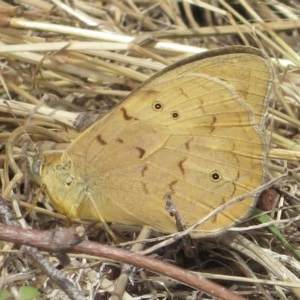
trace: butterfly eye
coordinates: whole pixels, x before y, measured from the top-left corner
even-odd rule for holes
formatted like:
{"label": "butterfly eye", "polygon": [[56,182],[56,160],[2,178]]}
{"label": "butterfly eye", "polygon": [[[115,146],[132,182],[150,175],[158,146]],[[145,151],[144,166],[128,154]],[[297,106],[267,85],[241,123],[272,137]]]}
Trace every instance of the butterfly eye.
{"label": "butterfly eye", "polygon": [[216,170],[215,170],[213,171],[212,171],[210,175],[211,179],[213,182],[217,182],[221,180],[222,177],[221,176],[220,172]]}
{"label": "butterfly eye", "polygon": [[174,119],[178,119],[179,115],[180,114],[176,111],[174,111],[171,113],[171,117]]}
{"label": "butterfly eye", "polygon": [[65,182],[67,186],[70,186],[72,184],[73,180],[74,179],[70,176],[67,177]]}
{"label": "butterfly eye", "polygon": [[40,175],[41,171],[42,160],[40,159],[36,159],[32,161],[32,167],[31,165],[32,171],[35,175]]}
{"label": "butterfly eye", "polygon": [[161,111],[163,108],[163,106],[161,102],[154,102],[153,105],[153,109],[156,111]]}

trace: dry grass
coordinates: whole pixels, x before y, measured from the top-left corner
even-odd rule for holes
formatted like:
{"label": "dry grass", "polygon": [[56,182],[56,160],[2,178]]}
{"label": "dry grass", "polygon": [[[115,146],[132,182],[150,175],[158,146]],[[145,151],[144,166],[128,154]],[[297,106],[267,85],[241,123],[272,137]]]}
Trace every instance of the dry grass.
{"label": "dry grass", "polygon": [[[152,256],[158,259],[170,262],[184,269],[197,272],[248,299],[300,299],[299,228],[299,179],[298,171],[300,153],[299,138],[300,78],[298,69],[300,65],[299,49],[300,7],[295,0],[292,8],[288,1],[217,0],[213,1],[96,1],[22,0],[17,7],[0,0],[0,62],[1,66],[0,133],[0,173],[2,194],[17,217],[18,223],[24,228],[48,229],[69,226],[70,222],[62,215],[55,213],[31,179],[26,169],[26,157],[35,151],[31,144],[43,141],[68,142],[97,117],[104,115],[143,81],[167,65],[191,54],[210,49],[232,45],[250,45],[264,49],[272,59],[278,75],[276,90],[270,111],[271,125],[269,129],[272,138],[269,156],[270,180],[289,173],[274,184],[279,194],[269,191],[265,199],[280,199],[270,209],[268,223],[261,226],[257,220],[242,224],[242,234],[236,228],[234,233],[216,239],[196,241],[196,249],[191,257],[186,254],[185,244],[179,241],[153,249]],[[65,264],[56,257],[44,253],[47,260],[75,284],[76,288],[67,294],[74,299],[80,299],[80,290],[89,299],[122,299],[147,299],[212,299],[200,291],[182,284],[165,276],[150,272],[145,268],[131,268],[119,262],[85,254],[69,254],[70,262]],[[30,259],[14,244],[3,242],[1,252],[1,286],[15,293],[24,285],[37,288],[42,294],[39,299],[67,299],[63,285],[58,285],[61,278],[55,279],[51,270],[36,269]],[[88,238],[102,243],[113,244],[104,231],[94,229]],[[156,245],[157,241],[132,247],[121,242],[122,247],[138,251]],[[120,238],[122,242],[135,240],[134,233]],[[47,143],[42,146],[48,151],[53,151],[53,144]],[[119,233],[123,229],[113,228]]]}

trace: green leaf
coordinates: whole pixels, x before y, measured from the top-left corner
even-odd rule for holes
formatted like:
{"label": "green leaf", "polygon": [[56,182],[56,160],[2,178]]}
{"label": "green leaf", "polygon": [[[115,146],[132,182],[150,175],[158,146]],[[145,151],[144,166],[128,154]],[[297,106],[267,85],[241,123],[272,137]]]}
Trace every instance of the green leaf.
{"label": "green leaf", "polygon": [[19,295],[18,300],[32,300],[41,295],[42,294],[38,291],[39,290],[30,286],[22,286],[19,290]]}
{"label": "green leaf", "polygon": [[[284,236],[275,224],[271,224],[267,226],[269,227],[268,228],[273,234],[281,243],[284,247],[292,253],[296,259],[300,261],[300,251],[294,246],[287,241]],[[267,215],[263,213],[259,210],[255,208],[254,210],[253,208],[253,213],[254,213],[257,220],[262,223],[268,223],[273,221],[273,219]]]}
{"label": "green leaf", "polygon": [[12,295],[9,290],[5,289],[1,290],[0,291],[0,300],[6,300],[12,296]]}

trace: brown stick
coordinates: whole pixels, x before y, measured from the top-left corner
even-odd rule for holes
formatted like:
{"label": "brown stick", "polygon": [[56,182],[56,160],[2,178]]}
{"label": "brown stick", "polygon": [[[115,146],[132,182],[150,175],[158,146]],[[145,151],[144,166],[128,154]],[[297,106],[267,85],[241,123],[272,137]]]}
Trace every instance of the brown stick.
{"label": "brown stick", "polygon": [[[19,227],[3,225],[0,225],[0,239],[18,244],[22,244],[33,246],[48,251],[60,250],[62,249],[61,245],[69,244],[69,252],[85,253],[111,259],[144,268],[159,274],[167,276],[175,280],[202,291],[219,299],[245,300],[243,297],[236,294],[213,282],[208,280],[200,275],[198,276],[191,272],[164,262],[145,256],[125,250],[89,241],[83,241],[75,246],[72,240],[74,240],[74,235],[70,230],[65,232],[62,236],[64,236],[64,240],[60,243],[56,236],[55,232],[51,231],[26,230]],[[65,243],[68,238],[71,243]]]}

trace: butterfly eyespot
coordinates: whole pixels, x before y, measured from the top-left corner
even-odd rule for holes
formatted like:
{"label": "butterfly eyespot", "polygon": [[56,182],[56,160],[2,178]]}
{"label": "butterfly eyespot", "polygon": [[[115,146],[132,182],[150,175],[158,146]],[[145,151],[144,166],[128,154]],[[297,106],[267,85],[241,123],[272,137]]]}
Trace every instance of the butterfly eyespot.
{"label": "butterfly eyespot", "polygon": [[177,111],[173,111],[171,114],[171,117],[174,119],[178,119],[179,117],[179,113]]}
{"label": "butterfly eyespot", "polygon": [[210,177],[213,182],[217,182],[221,180],[222,177],[221,176],[220,172],[215,170],[211,172]]}
{"label": "butterfly eyespot", "polygon": [[163,108],[163,106],[161,102],[154,102],[153,105],[153,109],[156,111],[161,111]]}

